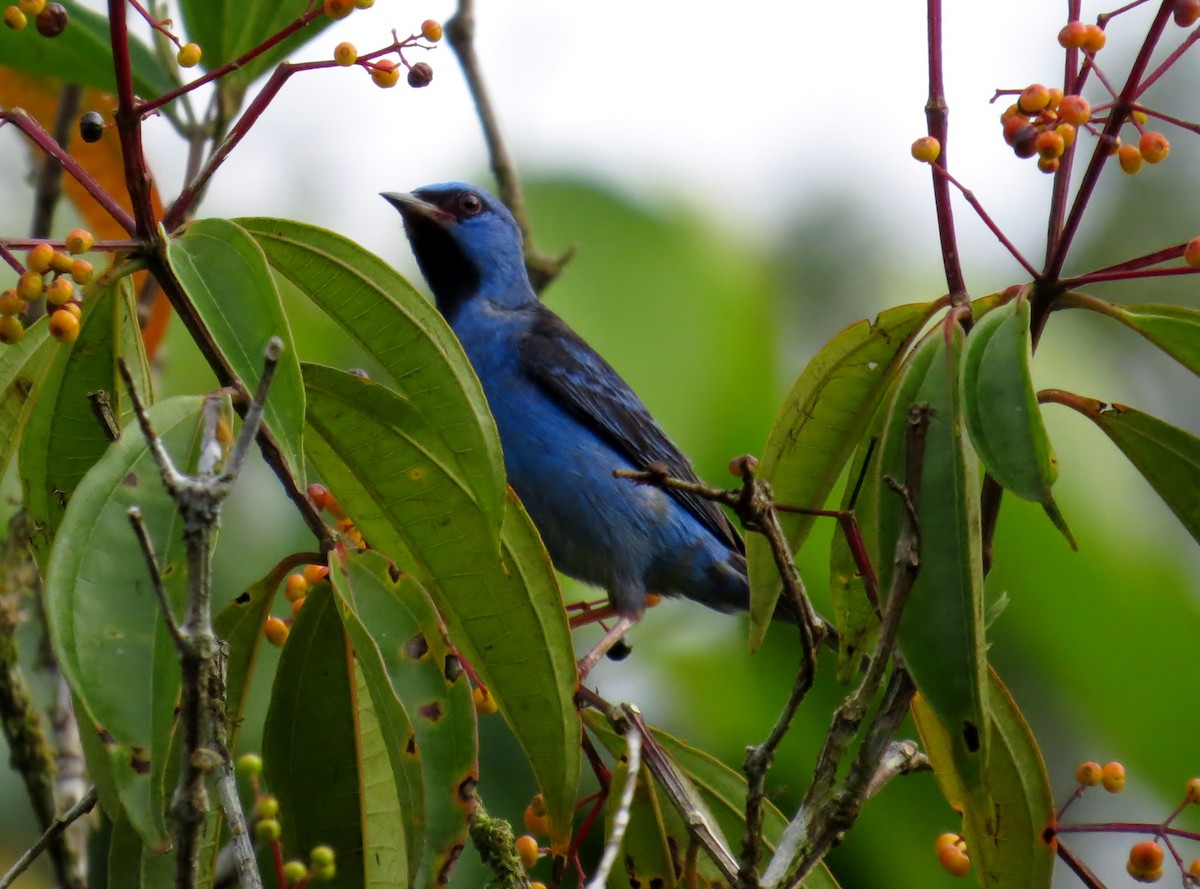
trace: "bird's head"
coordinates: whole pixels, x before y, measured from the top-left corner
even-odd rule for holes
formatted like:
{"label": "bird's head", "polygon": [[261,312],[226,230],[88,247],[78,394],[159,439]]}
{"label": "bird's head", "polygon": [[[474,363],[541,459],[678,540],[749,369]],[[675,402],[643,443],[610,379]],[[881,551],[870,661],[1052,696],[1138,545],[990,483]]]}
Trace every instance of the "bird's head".
{"label": "bird's head", "polygon": [[415,258],[432,290],[440,311],[450,321],[466,301],[479,296],[514,306],[534,297],[525,269],[520,231],[512,215],[500,200],[480,188],[462,182],[450,182],[422,187],[410,193],[385,193],[381,195],[400,211]]}

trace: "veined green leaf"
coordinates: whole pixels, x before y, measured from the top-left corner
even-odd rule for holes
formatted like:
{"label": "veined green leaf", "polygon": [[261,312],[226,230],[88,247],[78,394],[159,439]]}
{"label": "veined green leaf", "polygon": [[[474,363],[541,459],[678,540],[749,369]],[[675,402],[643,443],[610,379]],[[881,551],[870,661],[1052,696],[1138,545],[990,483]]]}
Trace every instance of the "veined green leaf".
{"label": "veined green leaf", "polygon": [[1195,374],[1200,375],[1200,311],[1182,306],[1146,304],[1120,306],[1080,293],[1067,293],[1060,302],[1065,307],[1084,308],[1110,317],[1133,330],[1157,346]]}
{"label": "veined green leaf", "polygon": [[0,474],[6,469],[20,441],[21,435],[42,385],[55,347],[54,341],[48,336],[48,325],[43,319],[29,328],[20,342],[6,346],[0,353],[0,456]]}
{"label": "veined green leaf", "polygon": [[[785,400],[768,439],[759,466],[760,477],[771,484],[776,503],[812,509],[822,508],[914,336],[943,303],[937,302],[899,306],[880,314],[873,323],[862,320],[845,329],[810,361]],[[760,644],[771,619],[780,588],[778,574],[768,542],[760,535],[750,534],[747,543],[747,561],[751,587],[751,649]],[[813,516],[780,513],[780,521],[792,550],[799,550],[811,529]]]}

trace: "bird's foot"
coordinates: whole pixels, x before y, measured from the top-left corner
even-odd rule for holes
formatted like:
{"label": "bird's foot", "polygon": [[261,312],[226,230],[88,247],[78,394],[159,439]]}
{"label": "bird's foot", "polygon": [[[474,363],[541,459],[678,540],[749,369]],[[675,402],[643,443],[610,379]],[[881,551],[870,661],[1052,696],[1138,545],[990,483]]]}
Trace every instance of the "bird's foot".
{"label": "bird's foot", "polygon": [[605,634],[592,650],[577,662],[577,669],[580,685],[584,682],[589,673],[611,648],[617,644],[624,636],[641,618],[640,614],[634,616],[621,615],[618,620]]}

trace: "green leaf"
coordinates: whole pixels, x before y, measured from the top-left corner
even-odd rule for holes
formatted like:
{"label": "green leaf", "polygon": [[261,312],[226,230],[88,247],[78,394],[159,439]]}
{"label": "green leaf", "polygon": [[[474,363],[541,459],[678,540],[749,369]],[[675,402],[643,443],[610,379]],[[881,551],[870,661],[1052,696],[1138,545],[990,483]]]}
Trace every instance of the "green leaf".
{"label": "green leaf", "polygon": [[1096,400],[1071,396],[1062,402],[1084,414],[1105,432],[1151,485],[1196,541],[1200,542],[1200,466],[1200,438],[1155,417],[1119,403],[1107,404]]}
{"label": "green leaf", "polygon": [[[180,0],[179,5],[188,38],[203,48],[202,63],[207,70],[212,70],[237,58],[261,44],[300,18],[306,7],[306,3],[275,0]],[[284,59],[300,46],[315,37],[333,22],[328,16],[320,15],[292,35],[221,79],[221,89],[235,93],[235,104],[240,104],[240,95],[251,82]]]}
{"label": "green leaf", "polygon": [[305,364],[310,430],[308,453],[319,474],[373,548],[416,576],[432,597],[455,642],[494,697],[528,759],[546,800],[555,844],[568,842],[580,765],[578,717],[573,702],[576,676],[569,630],[553,570],[535,529],[514,497],[508,501],[498,550],[488,522],[459,477],[425,448],[429,430],[405,399],[379,384],[327,368]]}
{"label": "green leaf", "polygon": [[1051,886],[1055,855],[1043,836],[1046,828],[1054,823],[1055,811],[1049,781],[1040,751],[1026,721],[1009,693],[994,671],[988,670],[988,703],[991,741],[984,779],[987,794],[981,794],[957,768],[953,741],[928,704],[918,696],[911,707],[941,790],[949,803],[962,810],[968,853],[985,889],[1037,889]]}
{"label": "green leaf", "polygon": [[6,469],[20,441],[21,435],[40,390],[52,355],[55,351],[55,343],[48,335],[48,324],[42,319],[29,328],[20,342],[5,347],[0,353],[0,462],[0,474]]}
{"label": "green leaf", "polygon": [[[185,599],[186,569],[177,508],[162,486],[159,471],[136,424],[131,424],[83,479],[70,502],[50,554],[46,587],[46,609],[51,636],[68,683],[103,737],[119,796],[130,821],[148,846],[157,848],[169,840],[163,817],[163,785],[180,682],[178,659],[152,589],[147,567],[126,515],[132,506],[139,506],[152,538],[169,600],[179,616]],[[155,406],[149,413],[153,425],[179,466],[189,466],[197,449],[202,398],[180,397]]]}
{"label": "green leaf", "polygon": [[387,373],[389,382],[445,441],[456,458],[477,502],[494,533],[499,530],[504,512],[505,473],[499,438],[481,386],[454,334],[436,309],[390,266],[352,241],[323,229],[286,220],[255,218],[237,220],[258,241],[275,273],[289,281],[358,343]]}
{"label": "green leaf", "polygon": [[1074,308],[1083,308],[1109,316],[1133,330],[1157,346],[1195,374],[1200,375],[1200,310],[1180,306],[1148,304],[1122,306],[1113,304],[1079,293],[1067,293],[1062,300],[1062,305]]}
{"label": "green leaf", "polygon": [[383,741],[391,761],[390,771],[406,778],[400,785],[412,784],[409,769],[416,763],[423,777],[424,813],[412,808],[421,798],[403,800],[423,845],[414,886],[442,884],[465,844],[479,776],[475,713],[469,680],[450,644],[440,618],[420,585],[408,574],[392,581],[388,561],[376,553],[350,553],[332,561],[330,574],[343,614],[343,622],[355,646],[375,711],[386,716],[380,723],[393,729]]}
{"label": "green leaf", "polygon": [[304,471],[302,439],[304,424],[304,396],[298,356],[274,281],[258,243],[237,225],[223,219],[204,219],[188,226],[181,236],[168,242],[166,259],[197,311],[214,343],[251,394],[255,391],[263,371],[264,352],[271,337],[278,336],[285,344],[265,407],[264,422],[277,439],[294,478],[303,487]]}
{"label": "green leaf", "polygon": [[[812,509],[822,508],[914,336],[942,303],[938,302],[900,306],[881,313],[872,323],[862,319],[841,332],[811,360],[786,398],[770,434],[759,465],[760,477],[771,484],[776,503]],[[751,588],[751,649],[760,645],[771,619],[780,588],[778,572],[768,543],[763,535],[750,534],[747,543],[747,559]],[[791,549],[799,550],[811,529],[814,517],[780,513],[779,518]]]}
{"label": "green leaf", "polygon": [[[41,554],[48,550],[69,499],[82,478],[107,449],[113,435],[132,418],[131,402],[116,369],[118,357],[127,360],[143,401],[149,401],[151,386],[129,278],[102,280],[88,291],[79,336],[75,344],[55,344],[34,404],[30,410],[21,443],[19,460],[26,505],[39,530],[35,542]],[[109,430],[99,421],[97,408],[103,403],[113,429]]]}
{"label": "green leaf", "polygon": [[[55,39],[45,39],[34,33],[33,21],[22,33],[6,28],[0,29],[0,64],[33,74],[46,76],[114,93],[116,88],[108,18],[72,0],[58,0],[69,12],[69,26]],[[152,98],[174,89],[175,81],[150,48],[134,35],[129,36],[131,66],[135,90],[142,98]]]}

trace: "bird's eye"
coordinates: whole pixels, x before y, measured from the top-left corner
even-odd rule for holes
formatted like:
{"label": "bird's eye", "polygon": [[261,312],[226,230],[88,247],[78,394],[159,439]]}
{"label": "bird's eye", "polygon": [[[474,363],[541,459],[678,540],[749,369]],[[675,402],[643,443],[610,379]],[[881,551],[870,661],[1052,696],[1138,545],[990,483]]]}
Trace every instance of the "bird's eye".
{"label": "bird's eye", "polygon": [[471,216],[476,215],[481,212],[483,208],[483,204],[480,198],[476,195],[467,191],[461,195],[458,200],[459,209],[464,216]]}

